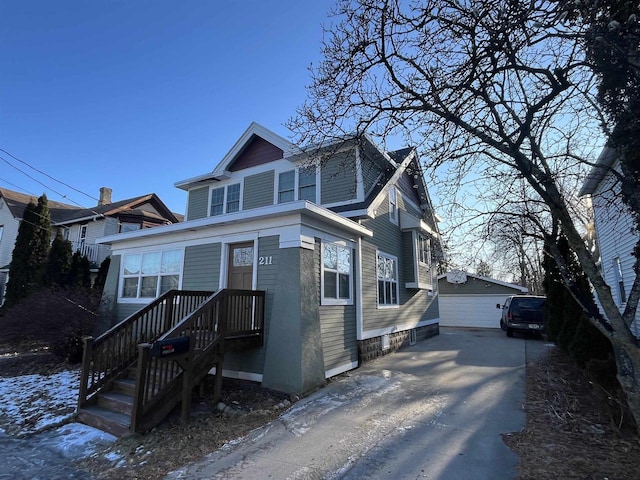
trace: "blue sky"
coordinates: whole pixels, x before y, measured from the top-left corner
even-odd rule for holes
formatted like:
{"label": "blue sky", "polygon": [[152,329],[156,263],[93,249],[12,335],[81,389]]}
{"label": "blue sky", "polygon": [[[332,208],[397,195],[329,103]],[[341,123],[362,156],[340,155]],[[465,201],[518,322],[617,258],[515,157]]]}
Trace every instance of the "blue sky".
{"label": "blue sky", "polygon": [[[282,126],[304,100],[310,62],[319,63],[323,24],[328,26],[331,1],[300,2],[291,0],[226,2],[198,0],[0,0],[0,147],[55,178],[97,198],[100,186],[112,187],[114,201],[155,191],[172,210],[183,213],[187,194],[173,187],[173,182],[211,171],[253,120],[286,137],[290,133]],[[50,191],[0,159],[0,187],[40,195],[45,191],[50,199],[92,207],[96,201],[40,175],[0,152],[1,156],[49,186]],[[52,190],[68,196],[65,200]]]}

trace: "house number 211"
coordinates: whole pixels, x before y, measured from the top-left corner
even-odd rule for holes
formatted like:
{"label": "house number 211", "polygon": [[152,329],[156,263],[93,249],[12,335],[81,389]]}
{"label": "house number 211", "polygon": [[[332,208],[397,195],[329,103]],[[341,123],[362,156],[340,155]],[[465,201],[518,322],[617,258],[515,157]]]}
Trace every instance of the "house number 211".
{"label": "house number 211", "polygon": [[259,265],[272,265],[273,261],[273,257],[271,256],[260,256],[259,259]]}

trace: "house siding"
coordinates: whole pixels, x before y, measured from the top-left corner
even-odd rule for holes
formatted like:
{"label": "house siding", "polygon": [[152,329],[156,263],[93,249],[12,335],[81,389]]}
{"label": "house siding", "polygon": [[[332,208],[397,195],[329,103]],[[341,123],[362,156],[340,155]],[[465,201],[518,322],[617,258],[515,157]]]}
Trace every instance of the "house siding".
{"label": "house siding", "polygon": [[[362,252],[363,332],[366,338],[368,331],[374,331],[393,327],[397,325],[407,325],[416,324],[422,321],[438,319],[437,296],[432,292],[426,290],[408,289],[404,287],[406,283],[413,282],[413,265],[408,263],[413,261],[413,251],[412,240],[390,221],[388,214],[388,201],[386,198],[381,204],[375,219],[363,221],[364,226],[374,231],[373,239],[362,242]],[[377,308],[377,286],[376,251],[396,256],[398,260],[398,278],[399,304],[398,308]],[[403,204],[399,202],[399,208],[403,208]]]}
{"label": "house siding", "polygon": [[374,162],[369,158],[365,156],[361,161],[362,167],[363,184],[364,188],[365,198],[371,191],[376,185],[382,173],[380,167]]}
{"label": "house siding", "polygon": [[8,266],[11,261],[12,254],[19,226],[19,221],[13,217],[13,216],[4,200],[5,199],[0,199],[0,223],[3,227],[2,237],[0,240],[0,268],[3,267]]}
{"label": "house siding", "polygon": [[256,166],[280,159],[284,158],[284,154],[283,150],[263,139],[259,137],[255,136],[253,138],[244,150],[238,157],[229,167],[230,172],[236,171]]}
{"label": "house siding", "polygon": [[[606,175],[593,195],[593,204],[595,224],[601,257],[601,269],[604,280],[611,287],[613,298],[622,313],[626,304],[621,303],[619,286],[616,272],[615,259],[619,257],[625,291],[627,297],[636,278],[633,269],[634,258],[632,254],[633,249],[638,240],[638,233],[634,230],[631,216],[626,208],[619,199],[619,185],[611,175]],[[640,337],[640,312],[636,312],[636,321],[632,324],[632,331],[636,337]]]}
{"label": "house siding", "polygon": [[209,186],[195,189],[189,190],[188,195],[187,211],[186,220],[193,220],[208,217]]}
{"label": "house siding", "polygon": [[406,281],[409,282],[417,282],[418,280],[415,276],[415,266],[414,254],[415,254],[413,233],[410,231],[402,232],[402,250],[403,254],[401,259]]}
{"label": "house siding", "polygon": [[[320,322],[325,371],[340,370],[357,362],[357,341],[355,305],[320,305],[319,309],[320,315]],[[316,246],[313,253],[314,258],[315,276],[317,280],[317,293],[318,303],[320,303],[321,263],[321,240],[316,238]],[[354,272],[356,265],[352,265]],[[352,258],[356,257],[352,253]]]}
{"label": "house siding", "polygon": [[[413,188],[415,184],[409,173],[405,171],[398,181],[398,187],[402,194],[412,201],[414,203],[418,205],[422,203],[418,193],[417,189]],[[419,217],[423,217],[421,213],[414,210],[412,213]]]}
{"label": "house siding", "polygon": [[244,177],[243,206],[243,210],[272,205],[274,200],[274,170]]}
{"label": "house siding", "polygon": [[326,161],[321,171],[321,204],[329,204],[352,200],[357,197],[357,178],[354,160],[355,150],[338,154]]}
{"label": "house siding", "polygon": [[182,289],[187,290],[194,290],[215,291],[219,288],[219,284],[221,260],[221,243],[207,244],[185,247],[182,285]]}

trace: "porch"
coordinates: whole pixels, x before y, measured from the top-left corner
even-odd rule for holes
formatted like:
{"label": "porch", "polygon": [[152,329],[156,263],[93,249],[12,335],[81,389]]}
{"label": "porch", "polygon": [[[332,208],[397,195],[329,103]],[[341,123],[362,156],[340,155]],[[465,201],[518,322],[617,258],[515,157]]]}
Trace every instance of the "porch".
{"label": "porch", "polygon": [[225,351],[257,348],[263,345],[265,291],[223,289],[216,292],[184,291],[171,290],[144,308],[95,339],[89,337],[85,339],[78,404],[78,417],[80,421],[116,435],[148,431],[164,419],[174,407],[182,403],[182,418],[186,422],[190,415],[190,401],[192,389],[215,367],[215,395],[219,398]]}

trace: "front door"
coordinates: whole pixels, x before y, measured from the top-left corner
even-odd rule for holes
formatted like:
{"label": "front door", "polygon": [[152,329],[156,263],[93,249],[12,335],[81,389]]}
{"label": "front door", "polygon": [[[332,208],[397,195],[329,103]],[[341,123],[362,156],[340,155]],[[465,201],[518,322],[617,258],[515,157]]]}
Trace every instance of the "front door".
{"label": "front door", "polygon": [[253,284],[254,245],[253,242],[245,242],[247,243],[230,244],[229,249],[228,283],[227,288],[232,289],[253,290]]}

